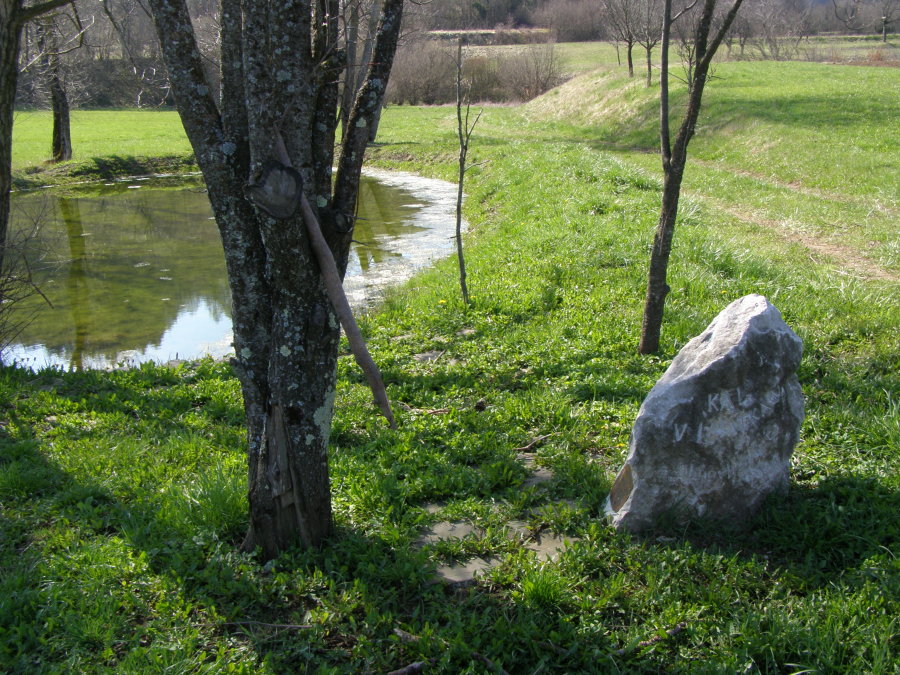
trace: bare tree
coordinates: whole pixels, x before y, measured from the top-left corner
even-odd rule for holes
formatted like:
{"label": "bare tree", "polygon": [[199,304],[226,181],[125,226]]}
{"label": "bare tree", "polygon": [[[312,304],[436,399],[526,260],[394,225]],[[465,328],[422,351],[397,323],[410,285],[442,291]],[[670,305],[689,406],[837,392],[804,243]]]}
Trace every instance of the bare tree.
{"label": "bare tree", "polygon": [[455,62],[456,72],[456,97],[457,131],[459,146],[458,171],[458,185],[456,207],[456,229],[455,234],[460,275],[460,283],[463,300],[466,305],[470,304],[467,283],[467,279],[462,237],[462,210],[464,190],[464,180],[467,169],[467,157],[472,134],[481,116],[481,110],[470,123],[471,105],[464,90],[463,81],[463,59],[462,40],[458,40]]}
{"label": "bare tree", "polygon": [[26,4],[26,0],[0,0],[0,266],[5,257],[10,208],[12,146],[12,133],[16,87],[18,76],[18,59],[23,27],[30,21],[68,4],[71,0],[49,0],[35,4]]}
{"label": "bare tree", "polygon": [[886,43],[888,28],[897,18],[900,13],[900,0],[876,0],[881,29],[882,41]]}
{"label": "bare tree", "polygon": [[72,155],[69,85],[71,78],[71,68],[64,67],[62,58],[84,46],[84,36],[91,24],[84,25],[75,6],[71,5],[67,11],[52,11],[38,17],[27,26],[23,34],[23,51],[26,59],[22,69],[39,71],[37,79],[44,83],[52,114],[51,160],[55,162],[68,161]]}
{"label": "bare tree", "polygon": [[795,0],[757,0],[748,7],[747,19],[749,20],[753,35],[750,42],[758,51],[763,59],[782,60],[791,58],[796,55],[801,40],[808,35],[809,4]]}
{"label": "bare tree", "polygon": [[835,15],[840,22],[843,23],[847,30],[856,32],[862,28],[862,16],[860,12],[863,6],[863,0],[832,0]]}
{"label": "bare tree", "polygon": [[637,41],[638,12],[636,3],[632,0],[603,0],[603,8],[613,37],[617,43],[621,42],[625,44],[629,76],[634,77],[633,50],[634,45]]}
{"label": "bare tree", "polygon": [[[682,181],[687,158],[688,145],[695,132],[703,95],[713,58],[744,0],[731,0],[732,4],[713,30],[718,0],[700,0],[694,0],[684,9],[673,15],[673,0],[664,0],[663,27],[661,45],[660,114],[661,157],[664,176],[661,210],[651,253],[639,352],[644,355],[658,351],[665,300],[670,290],[667,281],[667,270],[672,244]],[[692,75],[688,86],[687,107],[673,144],[670,129],[669,78],[669,45],[673,23],[695,7],[701,12],[695,24]]]}
{"label": "bare tree", "polygon": [[639,44],[644,47],[646,54],[647,76],[647,87],[652,86],[652,51],[662,38],[662,20],[663,16],[662,5],[662,0],[638,0],[638,20],[636,24],[636,39]]}
{"label": "bare tree", "polygon": [[400,30],[403,0],[383,0],[369,70],[355,100],[337,158],[334,142],[338,121],[339,81],[347,65],[339,37],[340,0],[221,0],[221,94],[217,99],[205,77],[185,0],[151,0],[150,4],[181,118],[203,174],[222,239],[232,294],[235,356],[232,363],[241,383],[248,428],[250,527],[242,548],[260,547],[267,558],[292,545],[315,546],[333,533],[327,451],[335,400],[339,317],[325,283],[339,282],[347,266],[362,164],[372,122],[384,96]]}

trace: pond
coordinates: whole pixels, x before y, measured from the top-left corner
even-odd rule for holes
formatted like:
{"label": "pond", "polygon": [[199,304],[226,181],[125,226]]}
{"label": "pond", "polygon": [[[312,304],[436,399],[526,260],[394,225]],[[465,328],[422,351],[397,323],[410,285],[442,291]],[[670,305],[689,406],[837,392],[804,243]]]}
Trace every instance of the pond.
{"label": "pond", "polygon": [[[34,280],[52,307],[36,296],[28,299],[24,312],[33,311],[33,318],[3,354],[3,361],[37,369],[47,366],[78,369],[120,367],[147,361],[187,360],[207,355],[219,358],[232,353],[231,302],[220,239],[200,177],[122,181],[78,194],[54,195],[52,189],[13,195],[13,228],[27,228],[41,221],[37,244],[42,256],[31,264]],[[387,286],[401,282],[434,259],[452,252],[456,188],[453,184],[402,173],[372,171],[363,177],[357,223],[344,288],[355,310],[377,301]]]}

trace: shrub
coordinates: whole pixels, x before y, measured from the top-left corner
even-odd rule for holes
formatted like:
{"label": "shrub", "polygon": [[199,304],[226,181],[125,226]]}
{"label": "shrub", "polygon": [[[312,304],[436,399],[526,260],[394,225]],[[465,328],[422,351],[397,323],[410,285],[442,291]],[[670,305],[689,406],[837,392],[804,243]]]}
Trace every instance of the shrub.
{"label": "shrub", "polygon": [[[527,101],[560,84],[562,80],[559,62],[552,44],[517,47],[512,51],[474,53],[465,59],[463,76],[468,90],[468,100],[486,102]],[[449,44],[426,40],[406,44],[398,53],[389,83],[387,101],[393,104],[444,104],[455,102],[455,56]]]}
{"label": "shrub", "polygon": [[548,28],[555,32],[557,40],[566,42],[581,41],[592,41],[606,38],[602,21],[602,17],[595,1],[591,0],[551,0],[531,12],[530,17],[531,21],[536,25]]}
{"label": "shrub", "polygon": [[528,101],[560,84],[562,80],[559,63],[553,44],[548,44],[540,47],[536,47],[505,55],[499,60],[499,76],[506,93],[506,100]]}
{"label": "shrub", "polygon": [[448,48],[436,42],[427,40],[419,40],[404,44],[398,51],[393,66],[386,96],[387,102],[395,104],[433,104],[449,102],[455,100],[455,65],[453,57]]}

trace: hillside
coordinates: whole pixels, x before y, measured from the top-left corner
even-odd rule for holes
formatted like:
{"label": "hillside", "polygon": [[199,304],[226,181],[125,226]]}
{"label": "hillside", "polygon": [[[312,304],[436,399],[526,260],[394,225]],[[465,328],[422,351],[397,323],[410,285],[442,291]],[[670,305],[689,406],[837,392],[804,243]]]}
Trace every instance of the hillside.
{"label": "hillside", "polygon": [[[867,260],[875,275],[900,271],[900,245],[896,226],[900,213],[900,128],[897,102],[900,98],[900,69],[808,63],[731,62],[718,65],[707,91],[696,134],[689,150],[689,164],[685,187],[687,195],[711,205],[715,203],[741,219],[782,228],[786,234],[809,238],[810,243],[847,249],[845,255]],[[653,175],[661,174],[657,158],[658,128],[658,87],[648,89],[639,78],[631,80],[619,70],[603,69],[577,77],[521,108],[528,122],[545,128],[563,125],[577,138],[602,145]],[[684,87],[676,83],[673,93],[673,111],[684,101]]]}

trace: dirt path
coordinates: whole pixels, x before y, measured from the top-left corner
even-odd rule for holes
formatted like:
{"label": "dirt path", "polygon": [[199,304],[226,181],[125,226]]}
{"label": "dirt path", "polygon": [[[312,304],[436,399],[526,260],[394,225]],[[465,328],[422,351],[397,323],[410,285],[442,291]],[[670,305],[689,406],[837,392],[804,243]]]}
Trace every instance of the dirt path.
{"label": "dirt path", "polygon": [[883,267],[860,253],[857,249],[832,242],[806,234],[788,231],[780,221],[760,218],[734,207],[728,206],[699,193],[685,192],[686,195],[698,200],[710,203],[716,208],[743,222],[768,228],[775,231],[784,240],[804,246],[810,251],[810,258],[818,264],[825,262],[817,258],[816,254],[827,258],[840,266],[846,274],[859,278],[896,282],[900,281],[900,275]]}
{"label": "dirt path", "polygon": [[[799,233],[786,227],[784,221],[765,218],[700,191],[684,190],[683,195],[707,204],[745,223],[764,227],[775,232],[786,241],[804,246],[810,251],[810,258],[819,265],[827,261],[817,257],[825,258],[843,268],[840,272],[857,278],[896,282],[900,281],[900,273],[887,269],[861,252],[856,248],[806,233]],[[822,190],[778,181],[749,171],[722,166],[712,162],[691,158],[689,163],[723,172],[735,176],[760,182],[778,189],[789,190],[814,198],[849,204],[866,205],[889,216],[896,216],[900,221],[900,209],[895,207],[857,197],[832,193]]]}
{"label": "dirt path", "polygon": [[791,191],[808,196],[839,203],[863,206],[890,216],[900,217],[900,208],[892,204],[885,204],[877,200],[831,192],[817,188],[810,187],[794,182],[789,183],[778,180],[770,176],[728,166],[723,166],[715,162],[690,157],[689,164],[694,164],[743,178],[750,179],[774,188]]}

